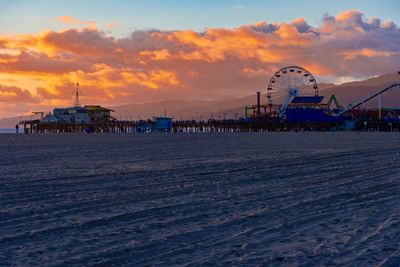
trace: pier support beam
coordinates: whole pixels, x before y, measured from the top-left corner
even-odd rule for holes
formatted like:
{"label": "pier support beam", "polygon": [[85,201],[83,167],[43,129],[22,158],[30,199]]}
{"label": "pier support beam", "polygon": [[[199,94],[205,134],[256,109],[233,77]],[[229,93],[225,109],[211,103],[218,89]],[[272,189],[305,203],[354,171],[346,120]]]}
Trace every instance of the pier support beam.
{"label": "pier support beam", "polygon": [[382,111],[381,113],[382,105],[381,94],[379,94],[378,97],[378,118],[381,119]]}

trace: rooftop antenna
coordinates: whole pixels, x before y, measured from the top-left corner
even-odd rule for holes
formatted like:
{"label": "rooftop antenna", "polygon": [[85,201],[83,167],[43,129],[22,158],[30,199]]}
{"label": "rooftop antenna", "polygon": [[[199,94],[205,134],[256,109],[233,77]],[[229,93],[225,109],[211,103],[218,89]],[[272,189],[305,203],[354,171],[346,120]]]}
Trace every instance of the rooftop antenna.
{"label": "rooftop antenna", "polygon": [[76,86],[75,101],[74,107],[80,107],[79,96],[79,84],[77,81]]}

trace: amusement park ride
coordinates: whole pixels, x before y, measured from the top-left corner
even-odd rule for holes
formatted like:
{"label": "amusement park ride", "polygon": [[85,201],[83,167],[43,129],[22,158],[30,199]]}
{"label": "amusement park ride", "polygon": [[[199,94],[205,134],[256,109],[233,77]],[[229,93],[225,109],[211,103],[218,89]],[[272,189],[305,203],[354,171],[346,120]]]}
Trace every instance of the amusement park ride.
{"label": "amusement park ride", "polygon": [[[341,105],[333,94],[326,103],[323,103],[324,96],[319,96],[318,85],[314,76],[307,69],[297,66],[287,66],[274,73],[268,83],[266,104],[260,104],[260,92],[257,92],[257,104],[249,107],[245,107],[245,118],[252,120],[264,120],[294,123],[333,123],[360,119],[363,113],[359,109],[367,102],[378,97],[378,115],[376,120],[382,120],[382,105],[381,96],[386,92],[396,88],[400,88],[400,82],[395,83],[376,92],[345,108]],[[400,121],[400,110],[392,109],[389,117]],[[252,111],[252,115],[248,116],[248,110]],[[261,110],[265,111],[262,114]]]}

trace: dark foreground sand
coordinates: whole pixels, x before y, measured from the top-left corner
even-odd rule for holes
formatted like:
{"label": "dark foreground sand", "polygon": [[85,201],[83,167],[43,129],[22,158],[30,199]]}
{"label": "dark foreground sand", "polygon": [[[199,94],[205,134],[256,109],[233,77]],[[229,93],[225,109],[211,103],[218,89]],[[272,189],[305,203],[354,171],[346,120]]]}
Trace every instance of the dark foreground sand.
{"label": "dark foreground sand", "polygon": [[190,265],[321,265],[400,266],[400,133],[269,133],[264,134],[229,134],[181,135],[155,134],[133,135],[0,135],[0,265],[100,265],[105,266]]}

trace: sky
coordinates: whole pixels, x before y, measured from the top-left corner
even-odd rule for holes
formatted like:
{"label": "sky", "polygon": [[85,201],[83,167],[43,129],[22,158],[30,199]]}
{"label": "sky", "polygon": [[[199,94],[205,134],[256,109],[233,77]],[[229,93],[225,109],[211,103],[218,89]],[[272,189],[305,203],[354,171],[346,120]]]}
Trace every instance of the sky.
{"label": "sky", "polygon": [[71,105],[76,82],[80,83],[82,103],[112,106],[123,104],[149,102],[173,99],[208,100],[249,95],[258,90],[264,90],[271,75],[278,69],[287,65],[299,65],[311,71],[319,82],[338,82],[355,80],[400,70],[400,2],[392,0],[383,1],[359,0],[315,1],[311,0],[295,1],[214,1],[142,0],[130,1],[77,0],[63,1],[50,0],[24,1],[0,1],[0,118]]}

